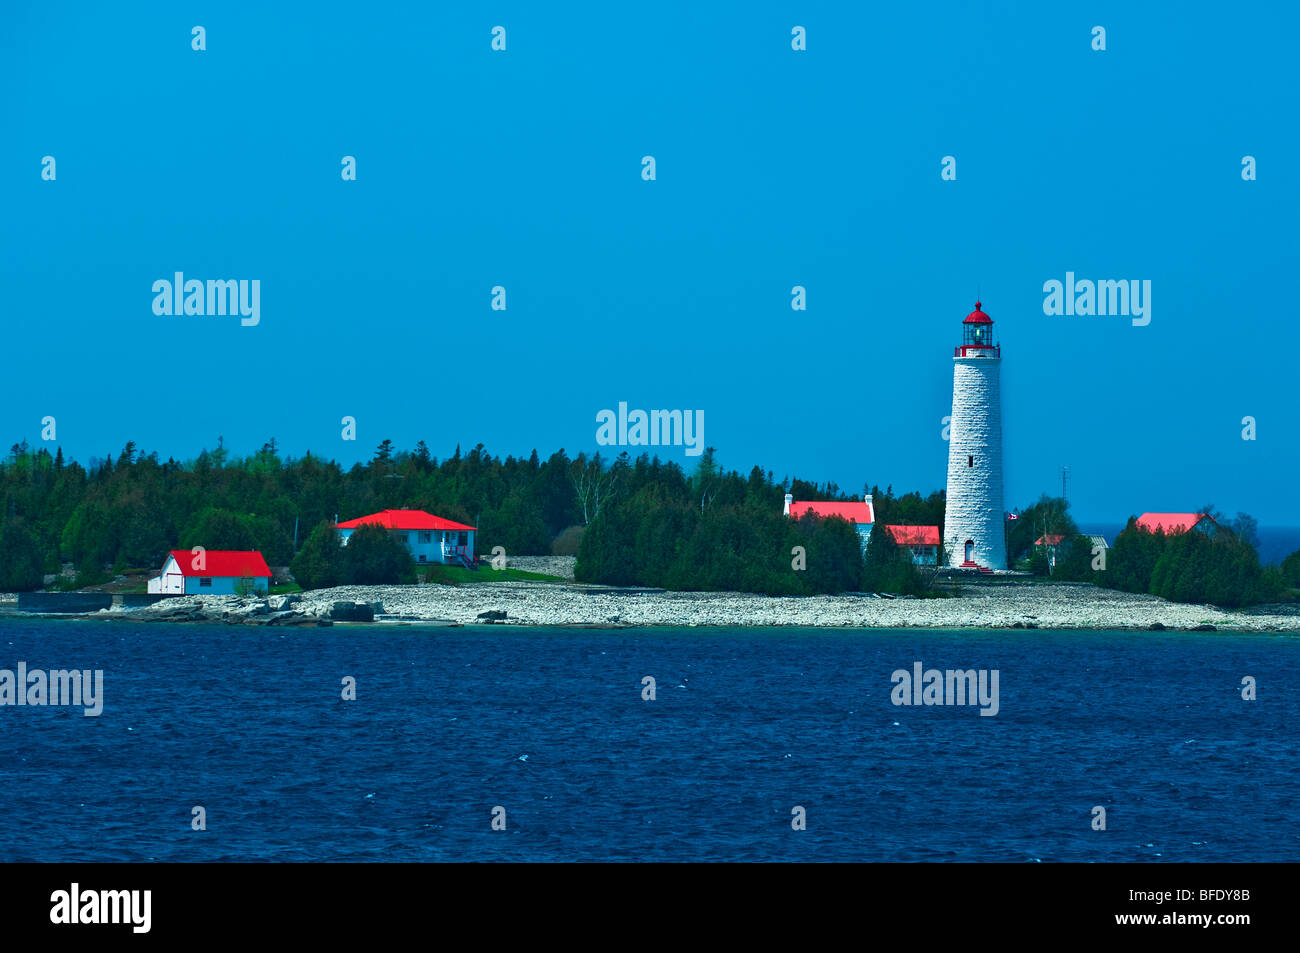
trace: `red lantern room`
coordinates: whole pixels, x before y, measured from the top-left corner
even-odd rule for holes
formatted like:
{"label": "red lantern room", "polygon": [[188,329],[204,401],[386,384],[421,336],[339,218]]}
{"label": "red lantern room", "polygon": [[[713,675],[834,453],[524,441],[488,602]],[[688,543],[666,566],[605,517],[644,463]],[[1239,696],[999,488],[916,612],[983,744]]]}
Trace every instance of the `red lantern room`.
{"label": "red lantern room", "polygon": [[981,310],[981,302],[977,301],[974,310],[963,320],[963,344],[954,350],[954,357],[1000,357],[1000,347],[994,345],[992,330],[993,323],[990,317]]}

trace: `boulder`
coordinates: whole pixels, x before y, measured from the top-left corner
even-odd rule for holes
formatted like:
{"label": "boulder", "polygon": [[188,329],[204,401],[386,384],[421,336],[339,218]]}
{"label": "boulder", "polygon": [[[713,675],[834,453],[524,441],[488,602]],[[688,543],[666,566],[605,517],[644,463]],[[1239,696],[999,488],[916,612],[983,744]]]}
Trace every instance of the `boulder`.
{"label": "boulder", "polygon": [[373,622],[375,614],[374,605],[351,602],[335,602],[329,615],[333,621],[357,622]]}
{"label": "boulder", "polygon": [[503,610],[488,610],[477,615],[477,619],[482,619],[488,622],[494,622],[505,621],[507,618],[507,612]]}
{"label": "boulder", "polygon": [[272,612],[266,619],[267,624],[283,626],[317,625],[322,621],[316,617],[303,612],[291,611]]}

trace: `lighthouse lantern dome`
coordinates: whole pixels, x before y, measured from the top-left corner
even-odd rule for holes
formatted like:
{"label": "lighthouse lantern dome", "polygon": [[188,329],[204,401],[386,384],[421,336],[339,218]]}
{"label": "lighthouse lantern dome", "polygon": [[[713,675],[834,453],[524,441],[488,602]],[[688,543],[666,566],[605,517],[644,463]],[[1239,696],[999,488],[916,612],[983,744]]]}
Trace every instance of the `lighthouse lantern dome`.
{"label": "lighthouse lantern dome", "polygon": [[993,342],[992,326],[994,321],[981,310],[981,302],[977,301],[974,310],[963,320],[963,335],[962,344],[957,350],[956,356],[998,356],[998,351]]}

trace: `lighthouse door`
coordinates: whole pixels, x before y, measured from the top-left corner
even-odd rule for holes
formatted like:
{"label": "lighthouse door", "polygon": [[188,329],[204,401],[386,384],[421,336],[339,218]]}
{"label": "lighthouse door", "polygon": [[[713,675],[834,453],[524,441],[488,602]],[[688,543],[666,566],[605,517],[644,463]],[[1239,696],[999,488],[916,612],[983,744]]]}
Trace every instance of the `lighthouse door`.
{"label": "lighthouse door", "polygon": [[973,540],[965,540],[965,562],[971,562],[974,545]]}

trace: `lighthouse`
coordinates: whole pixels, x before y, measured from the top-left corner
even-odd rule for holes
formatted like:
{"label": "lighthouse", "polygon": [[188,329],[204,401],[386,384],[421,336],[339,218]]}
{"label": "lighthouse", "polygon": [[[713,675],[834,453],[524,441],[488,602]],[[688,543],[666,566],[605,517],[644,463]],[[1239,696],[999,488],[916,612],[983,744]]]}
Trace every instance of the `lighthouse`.
{"label": "lighthouse", "polygon": [[997,570],[1007,569],[1004,530],[1002,448],[1000,404],[1000,347],[994,344],[991,318],[981,310],[979,301],[962,323],[962,343],[954,349],[953,399],[949,433],[949,455],[943,544],[948,565],[954,568]]}

